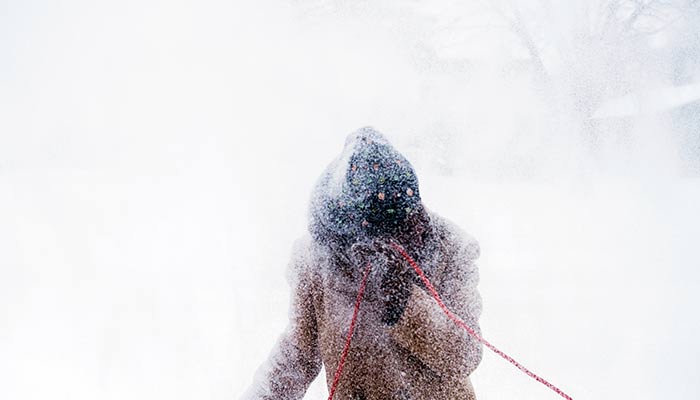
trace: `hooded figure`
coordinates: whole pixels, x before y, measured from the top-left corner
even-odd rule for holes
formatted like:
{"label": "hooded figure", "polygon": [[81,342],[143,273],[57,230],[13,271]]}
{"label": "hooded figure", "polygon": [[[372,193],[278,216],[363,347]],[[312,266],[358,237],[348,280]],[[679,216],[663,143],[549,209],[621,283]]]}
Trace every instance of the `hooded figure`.
{"label": "hooded figure", "polygon": [[389,399],[442,400],[476,399],[469,377],[482,358],[482,345],[446,317],[411,267],[389,244],[398,243],[420,265],[446,305],[479,333],[478,319],[481,312],[481,299],[477,291],[478,271],[474,261],[480,256],[477,242],[454,225],[426,209],[421,201],[417,178],[411,164],[379,133],[371,128],[363,128],[350,135],[340,156],[330,164],[319,179],[311,199],[309,235],[296,243],[290,267],[292,298],[289,325],[266,362],[257,372],[255,382],[243,398],[250,399],[302,399],[308,387],[325,365],[327,385],[331,385],[346,339],[364,269],[368,262],[372,265],[348,355],[336,390],[335,399],[385,400]]}

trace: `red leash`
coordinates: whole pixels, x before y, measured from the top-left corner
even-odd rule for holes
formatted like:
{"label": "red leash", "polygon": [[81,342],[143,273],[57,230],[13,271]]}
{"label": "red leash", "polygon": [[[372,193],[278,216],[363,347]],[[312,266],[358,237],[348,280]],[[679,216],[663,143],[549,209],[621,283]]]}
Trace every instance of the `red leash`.
{"label": "red leash", "polygon": [[[447,317],[456,324],[464,329],[472,336],[491,350],[515,366],[523,372],[532,378],[543,384],[567,400],[573,400],[570,396],[543,378],[537,375],[511,357],[500,350],[486,340],[477,333],[462,320],[448,309],[441,299],[439,295],[422,270],[419,266],[402,247],[395,243],[391,243],[392,247],[400,253],[413,268],[419,276]],[[328,400],[332,400],[338,384],[350,346],[363,294],[365,289],[368,276],[372,266],[368,263],[363,277],[356,301],[354,311],[344,349],[342,353],[340,361],[335,373],[333,382],[330,389]]]}
{"label": "red leash", "polygon": [[345,345],[337,368],[335,373],[333,382],[330,389],[328,400],[332,400],[337,387],[338,382],[341,375],[351,342],[361,302],[366,285],[369,273],[372,267],[370,263],[368,263],[365,270],[356,301],[354,311]]}
{"label": "red leash", "polygon": [[395,243],[391,243],[392,247],[400,253],[409,263],[414,269],[428,289],[444,313],[455,323],[467,331],[473,337],[497,354],[512,364],[532,378],[543,384],[567,400],[573,400],[570,396],[543,378],[537,375],[511,357],[500,350],[486,340],[477,333],[462,320],[448,309],[433,286],[418,265],[402,247]]}

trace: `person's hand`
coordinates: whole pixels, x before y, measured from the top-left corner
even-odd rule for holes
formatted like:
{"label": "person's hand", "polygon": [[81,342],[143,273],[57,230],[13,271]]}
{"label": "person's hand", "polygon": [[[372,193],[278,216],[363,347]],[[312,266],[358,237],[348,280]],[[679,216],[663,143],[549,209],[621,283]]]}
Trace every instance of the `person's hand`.
{"label": "person's hand", "polygon": [[391,245],[391,241],[386,239],[377,239],[373,241],[355,243],[351,248],[351,252],[358,265],[366,265],[369,261],[373,267],[373,282],[374,290],[383,304],[382,309],[382,321],[389,326],[395,325],[402,315],[410,295],[413,281],[413,272],[410,266],[400,253]]}
{"label": "person's hand", "polygon": [[381,281],[380,288],[384,305],[384,312],[382,317],[382,321],[390,326],[394,325],[399,320],[402,315],[409,298],[411,291],[413,279],[412,279],[410,267],[401,254],[392,246],[390,240],[374,240],[374,247],[378,253],[382,254],[386,261],[385,273]]}

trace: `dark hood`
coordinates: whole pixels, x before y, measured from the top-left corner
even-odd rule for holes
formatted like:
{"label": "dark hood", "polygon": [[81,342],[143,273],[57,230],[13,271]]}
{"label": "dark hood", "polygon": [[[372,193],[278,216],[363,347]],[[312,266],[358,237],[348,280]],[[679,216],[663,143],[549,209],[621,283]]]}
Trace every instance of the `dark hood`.
{"label": "dark hood", "polygon": [[349,134],[342,153],[328,166],[321,176],[312,194],[310,213],[310,233],[317,242],[326,243],[330,240],[346,243],[373,237],[395,234],[408,217],[422,209],[417,177],[413,168],[406,158],[395,149],[382,134],[370,127],[366,127]]}

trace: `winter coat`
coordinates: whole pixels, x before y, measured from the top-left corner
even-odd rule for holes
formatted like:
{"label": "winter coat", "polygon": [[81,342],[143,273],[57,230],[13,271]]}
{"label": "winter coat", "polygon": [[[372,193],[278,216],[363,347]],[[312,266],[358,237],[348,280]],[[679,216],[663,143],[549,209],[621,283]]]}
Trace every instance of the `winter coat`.
{"label": "winter coat", "polygon": [[301,399],[324,365],[327,383],[330,388],[346,341],[365,265],[372,264],[350,348],[334,398],[338,400],[463,400],[476,398],[469,377],[481,361],[482,345],[446,316],[407,263],[399,257],[387,257],[381,247],[375,252],[363,252],[360,260],[354,250],[358,243],[389,241],[400,243],[420,265],[447,307],[478,332],[482,301],[477,290],[478,272],[475,262],[479,255],[479,247],[476,241],[453,224],[426,209],[421,202],[418,181],[412,166],[382,135],[371,128],[362,128],[349,136],[342,154],[326,169],[312,195],[309,235],[297,242],[289,268],[289,278],[292,290],[289,325],[266,362],[258,371],[254,384],[245,395],[245,399]]}
{"label": "winter coat", "polygon": [[[349,353],[335,395],[335,399],[363,399],[367,400],[404,399],[422,400],[433,399],[457,400],[476,398],[469,377],[481,360],[482,346],[454,323],[448,319],[428,292],[417,284],[413,285],[408,303],[398,323],[389,328],[380,322],[376,295],[370,274],[370,281],[361,306]],[[349,276],[337,273],[338,267],[328,249],[307,238],[297,242],[290,268],[292,299],[289,325],[256,378],[258,385],[248,394],[251,399],[302,399],[307,388],[324,364],[327,383],[330,387],[345,343],[361,278],[361,270]],[[422,266],[446,305],[479,333],[478,318],[481,311],[481,300],[477,291],[478,273],[475,262],[479,255],[479,246],[475,240],[462,232],[454,225],[432,214],[431,221],[434,225],[436,251],[432,260]]]}

